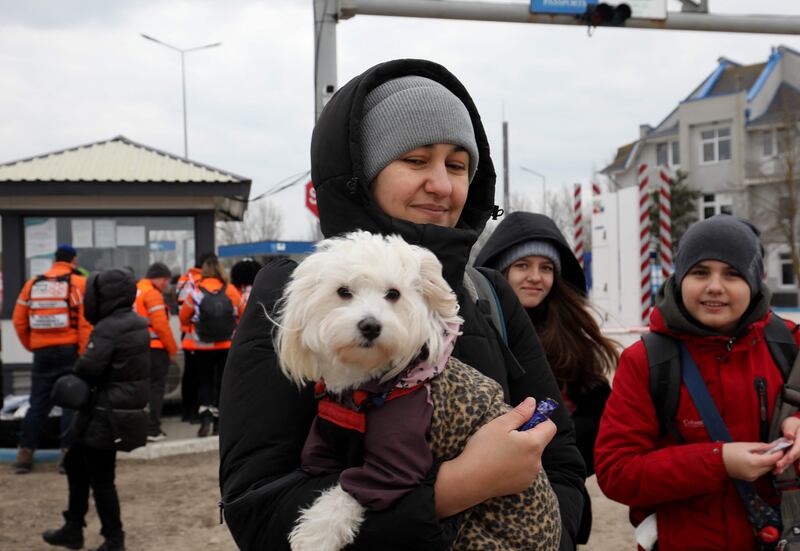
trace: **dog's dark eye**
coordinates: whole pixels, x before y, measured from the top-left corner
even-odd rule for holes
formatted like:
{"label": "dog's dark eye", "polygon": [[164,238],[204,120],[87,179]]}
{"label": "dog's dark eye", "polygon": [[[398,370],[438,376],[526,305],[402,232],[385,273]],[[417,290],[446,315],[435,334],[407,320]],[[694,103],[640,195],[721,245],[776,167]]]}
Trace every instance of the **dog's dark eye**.
{"label": "dog's dark eye", "polygon": [[339,297],[347,299],[352,298],[352,294],[349,288],[345,287],[340,287],[337,289],[337,293]]}
{"label": "dog's dark eye", "polygon": [[393,302],[398,300],[401,296],[399,291],[396,289],[392,288],[387,291],[385,295],[386,299]]}

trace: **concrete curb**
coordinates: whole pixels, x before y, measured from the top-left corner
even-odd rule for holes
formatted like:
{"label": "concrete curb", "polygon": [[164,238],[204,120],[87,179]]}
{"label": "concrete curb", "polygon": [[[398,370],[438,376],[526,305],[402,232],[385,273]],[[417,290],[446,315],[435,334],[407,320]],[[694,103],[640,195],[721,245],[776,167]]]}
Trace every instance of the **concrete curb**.
{"label": "concrete curb", "polygon": [[146,446],[138,448],[130,452],[118,452],[117,457],[121,460],[151,460],[170,456],[215,451],[219,449],[219,439],[216,435],[203,438],[194,438],[175,440],[168,440],[152,443],[148,443]]}
{"label": "concrete curb", "polygon": [[[52,462],[60,461],[60,450],[56,449],[55,450],[47,449],[37,449],[34,454],[34,464]],[[0,463],[14,463],[16,460],[17,448],[0,448]]]}

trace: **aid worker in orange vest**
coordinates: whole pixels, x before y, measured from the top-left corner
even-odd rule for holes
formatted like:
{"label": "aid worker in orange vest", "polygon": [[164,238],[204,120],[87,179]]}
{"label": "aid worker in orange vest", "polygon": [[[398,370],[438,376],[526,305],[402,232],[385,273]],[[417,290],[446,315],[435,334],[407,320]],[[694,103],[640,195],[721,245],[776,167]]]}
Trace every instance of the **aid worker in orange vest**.
{"label": "aid worker in orange vest", "polygon": [[[197,419],[198,400],[197,396],[198,385],[194,363],[195,351],[184,349],[184,367],[182,375],[181,384],[182,420],[191,422]],[[199,256],[196,264],[178,279],[176,286],[177,301],[179,311],[186,300],[195,289],[195,285],[201,280],[201,267],[204,260],[214,253],[206,253]],[[180,329],[181,333],[181,340],[190,327],[181,323]]]}
{"label": "aid worker in orange vest", "polygon": [[137,313],[147,320],[150,337],[150,363],[148,441],[153,442],[163,440],[166,436],[161,427],[161,414],[168,370],[169,366],[177,363],[177,345],[169,323],[169,313],[162,292],[169,283],[171,276],[169,268],[161,262],[154,262],[147,270],[145,277],[138,281],[136,299],[133,306]]}
{"label": "aid worker in orange vest", "polygon": [[238,290],[230,283],[224,268],[216,256],[212,255],[205,259],[202,265],[202,278],[196,285],[192,294],[183,304],[179,313],[181,324],[189,327],[182,341],[183,351],[194,351],[194,366],[198,382],[198,411],[201,423],[198,432],[198,437],[207,437],[212,430],[215,435],[218,426],[220,385],[232,336],[241,314],[241,296]]}
{"label": "aid worker in orange vest", "polygon": [[[34,452],[37,446],[41,430],[52,407],[51,390],[56,380],[65,374],[71,373],[76,359],[85,350],[92,328],[84,317],[83,297],[85,293],[86,279],[77,270],[77,252],[71,245],[60,245],[55,253],[55,261],[48,271],[27,281],[19,295],[13,313],[13,323],[21,344],[33,354],[33,360],[29,408],[22,423],[14,472],[20,474],[29,473],[32,469]],[[69,429],[73,415],[72,410],[63,410],[61,418],[61,447],[63,456],[73,437]]]}

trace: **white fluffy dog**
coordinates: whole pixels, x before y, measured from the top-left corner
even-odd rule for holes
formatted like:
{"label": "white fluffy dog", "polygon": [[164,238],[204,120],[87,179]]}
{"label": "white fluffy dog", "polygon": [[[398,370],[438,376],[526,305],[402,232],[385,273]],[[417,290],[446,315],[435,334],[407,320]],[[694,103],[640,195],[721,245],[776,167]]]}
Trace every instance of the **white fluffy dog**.
{"label": "white fluffy dog", "polygon": [[[367,232],[353,232],[343,237],[326,240],[320,243],[316,251],[297,267],[284,293],[275,343],[283,372],[299,385],[323,379],[327,392],[337,394],[356,389],[369,382],[388,382],[400,376],[409,365],[421,356],[437,359],[446,351],[445,328],[461,323],[456,296],[443,277],[441,264],[429,250],[408,244],[399,237],[374,235]],[[338,484],[320,495],[309,508],[303,510],[289,538],[293,551],[335,551],[353,542],[368,509]]]}

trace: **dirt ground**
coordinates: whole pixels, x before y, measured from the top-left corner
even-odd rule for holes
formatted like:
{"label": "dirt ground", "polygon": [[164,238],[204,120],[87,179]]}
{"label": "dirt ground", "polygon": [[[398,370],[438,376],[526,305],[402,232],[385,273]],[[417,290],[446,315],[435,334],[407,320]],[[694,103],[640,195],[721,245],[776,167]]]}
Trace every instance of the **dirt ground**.
{"label": "dirt ground", "polygon": [[[202,454],[176,456],[150,461],[117,461],[117,486],[120,497],[127,547],[130,551],[165,549],[176,551],[203,550],[219,551],[236,550],[235,545],[226,527],[219,524],[217,468],[218,458],[216,451]],[[14,475],[9,464],[0,464],[0,551],[33,551],[53,549],[40,538],[43,530],[60,526],[62,522],[61,511],[66,508],[67,490],[66,477],[57,473],[55,463],[37,464],[31,475]],[[592,477],[587,484],[593,497],[594,519],[592,536],[588,545],[581,547],[581,551],[616,551],[635,548],[631,528],[627,520],[626,508],[603,497]],[[87,548],[94,548],[102,542],[96,515],[91,506],[85,532]]]}

